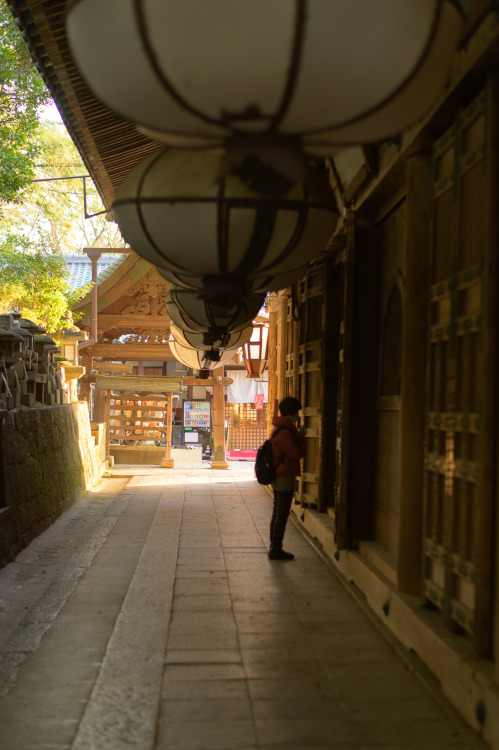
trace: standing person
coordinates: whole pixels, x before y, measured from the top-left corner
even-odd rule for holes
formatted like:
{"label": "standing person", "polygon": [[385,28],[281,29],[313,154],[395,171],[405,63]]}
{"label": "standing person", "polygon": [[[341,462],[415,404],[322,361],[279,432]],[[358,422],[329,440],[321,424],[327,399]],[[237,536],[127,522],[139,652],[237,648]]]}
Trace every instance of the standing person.
{"label": "standing person", "polygon": [[274,463],[277,471],[277,477],[272,484],[274,497],[273,510],[270,528],[270,549],[268,555],[269,559],[290,560],[294,559],[294,555],[283,550],[282,546],[285,529],[289,514],[294,493],[295,479],[301,472],[300,460],[304,455],[304,442],[303,429],[296,429],[300,419],[299,412],[302,407],[300,401],[293,397],[287,396],[279,404],[279,411],[281,416],[273,418],[272,424],[275,428],[271,436]]}

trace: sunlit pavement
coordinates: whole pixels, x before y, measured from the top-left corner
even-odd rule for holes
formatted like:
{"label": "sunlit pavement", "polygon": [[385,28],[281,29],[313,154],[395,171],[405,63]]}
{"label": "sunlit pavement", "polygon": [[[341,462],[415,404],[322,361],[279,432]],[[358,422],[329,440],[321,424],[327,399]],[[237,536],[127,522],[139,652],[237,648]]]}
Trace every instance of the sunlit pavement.
{"label": "sunlit pavement", "polygon": [[144,750],[268,750],[275,749],[396,750],[476,750],[487,747],[461,721],[411,659],[404,657],[317,552],[292,524],[288,524],[284,547],[297,555],[293,562],[271,561],[266,557],[272,498],[254,479],[252,462],[232,462],[228,471],[212,471],[208,463],[200,468],[114,467],[102,481],[0,574],[0,750],[118,750],[134,747]]}

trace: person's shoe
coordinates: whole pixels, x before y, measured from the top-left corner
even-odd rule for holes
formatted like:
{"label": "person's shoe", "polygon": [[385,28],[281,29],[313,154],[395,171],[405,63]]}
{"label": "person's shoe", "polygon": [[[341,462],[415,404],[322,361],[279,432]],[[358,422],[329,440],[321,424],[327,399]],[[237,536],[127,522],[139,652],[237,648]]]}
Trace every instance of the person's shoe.
{"label": "person's shoe", "polygon": [[294,555],[281,549],[275,549],[277,550],[270,549],[268,555],[269,559],[280,560],[294,560]]}

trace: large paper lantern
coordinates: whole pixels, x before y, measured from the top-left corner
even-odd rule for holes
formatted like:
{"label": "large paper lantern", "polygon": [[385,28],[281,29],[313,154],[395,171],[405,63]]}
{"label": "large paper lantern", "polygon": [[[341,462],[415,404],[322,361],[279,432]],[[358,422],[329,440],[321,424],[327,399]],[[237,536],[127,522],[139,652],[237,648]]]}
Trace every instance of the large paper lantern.
{"label": "large paper lantern", "polygon": [[219,339],[230,333],[236,333],[244,330],[250,325],[260,310],[265,300],[265,294],[251,294],[244,297],[237,294],[226,294],[210,301],[206,300],[202,292],[194,291],[181,288],[171,288],[166,300],[166,308],[172,322],[184,332],[199,333],[205,333],[213,339]]}
{"label": "large paper lantern", "polygon": [[456,0],[246,0],[71,0],[67,17],[67,35],[78,67],[97,97],[118,114],[149,129],[150,134],[172,144],[210,145],[240,132],[255,135],[276,133],[301,139],[306,149],[327,155],[335,144],[377,140],[394,134],[415,121],[430,107],[445,84],[462,27],[463,11]]}
{"label": "large paper lantern", "polygon": [[206,289],[215,278],[219,286],[225,279],[228,292],[238,285],[241,291],[264,292],[285,288],[302,277],[308,263],[321,252],[333,233],[339,215],[325,173],[310,168],[307,181],[287,184],[283,193],[272,195],[265,195],[252,189],[234,174],[224,174],[221,155],[209,150],[162,149],[146,157],[127,175],[117,192],[113,207],[113,213],[125,239],[136,252],[154,264],[167,279],[178,285]]}
{"label": "large paper lantern", "polygon": [[214,352],[195,349],[194,347],[189,346],[183,336],[181,331],[177,329],[173,338],[168,342],[172,353],[177,360],[188,367],[197,370],[212,370],[226,365],[234,359],[236,355],[236,350]]}
{"label": "large paper lantern", "polygon": [[214,337],[207,333],[195,332],[181,329],[172,322],[170,326],[170,331],[174,338],[179,338],[178,332],[180,332],[188,345],[198,350],[228,351],[238,349],[250,341],[253,333],[253,327],[250,325],[240,331],[234,332],[228,332],[217,337]]}

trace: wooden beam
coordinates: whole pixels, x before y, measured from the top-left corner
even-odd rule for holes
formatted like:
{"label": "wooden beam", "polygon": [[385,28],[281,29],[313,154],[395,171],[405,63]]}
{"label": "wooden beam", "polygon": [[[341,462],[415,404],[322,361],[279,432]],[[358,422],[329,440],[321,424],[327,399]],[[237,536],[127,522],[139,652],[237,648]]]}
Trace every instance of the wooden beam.
{"label": "wooden beam", "polygon": [[118,363],[94,362],[94,368],[98,374],[114,374],[121,373],[130,374],[132,369],[132,364]]}
{"label": "wooden beam", "polygon": [[168,333],[170,329],[170,317],[163,315],[129,314],[113,314],[101,313],[98,317],[99,327],[104,330],[115,328],[120,329],[161,329]]}
{"label": "wooden beam", "polygon": [[[213,386],[213,378],[211,377],[204,379],[193,376],[187,376],[182,378],[183,382],[183,385],[188,386],[200,385],[201,386]],[[232,378],[228,377],[223,377],[223,385],[226,386],[230,385],[234,382]]]}
{"label": "wooden beam", "polygon": [[127,344],[98,343],[93,345],[91,349],[92,356],[96,358],[100,357],[111,360],[128,361],[152,360],[163,361],[176,361],[167,344],[143,344],[139,343]]}
{"label": "wooden beam", "polygon": [[[193,376],[168,376],[169,377],[174,377],[182,381],[182,385],[186,386],[201,385],[199,386],[212,387],[213,385],[213,378],[204,379]],[[86,376],[89,384],[95,384],[97,376],[111,373],[114,373],[114,367],[122,367],[127,369],[116,369],[116,374],[121,373],[131,373],[131,365],[121,365],[111,365],[113,369],[110,371],[105,368],[93,368],[98,370],[97,375],[94,375]],[[224,377],[223,381],[223,385],[226,386],[230,385],[234,382],[232,378],[228,377]],[[160,376],[162,378],[167,376]]]}
{"label": "wooden beam", "polygon": [[165,392],[181,392],[183,383],[181,377],[172,377],[164,376],[160,377],[138,376],[100,375],[96,375],[95,380],[95,388],[98,389],[134,392],[160,393]]}

